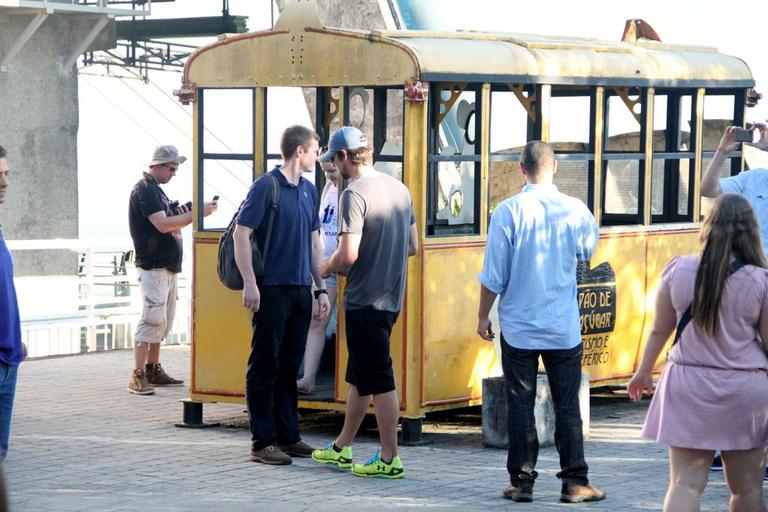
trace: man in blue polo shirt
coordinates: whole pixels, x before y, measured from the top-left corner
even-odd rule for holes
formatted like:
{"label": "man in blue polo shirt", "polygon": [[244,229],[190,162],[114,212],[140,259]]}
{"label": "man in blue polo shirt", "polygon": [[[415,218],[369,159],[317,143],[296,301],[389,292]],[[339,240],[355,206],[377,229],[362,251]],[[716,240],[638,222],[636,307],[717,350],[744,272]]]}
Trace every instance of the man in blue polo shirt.
{"label": "man in blue polo shirt", "polygon": [[[21,343],[21,336],[20,319],[15,288],[13,280],[13,261],[0,228],[0,456],[4,459],[7,453],[13,404],[15,395],[18,365],[26,356],[26,346]],[[10,172],[6,150],[0,145],[0,205],[4,202],[6,190],[9,184],[8,176]]]}
{"label": "man in blue polo shirt", "polygon": [[527,183],[520,193],[504,201],[494,210],[488,231],[483,271],[478,278],[481,283],[477,333],[485,340],[494,339],[489,313],[496,296],[500,296],[498,309],[501,334],[502,366],[507,388],[509,439],[507,466],[511,484],[504,489],[503,496],[517,502],[532,502],[539,446],[534,419],[534,408],[539,357],[543,359],[555,408],[556,444],[560,457],[561,501],[570,503],[605,499],[605,493],[589,483],[584,455],[583,436],[578,394],[581,380],[582,345],[578,304],[576,272],[577,262],[589,260],[597,244],[599,233],[593,216],[582,202],[559,192],[553,181],[557,166],[553,149],[543,141],[530,141],[522,150],[520,165]]}
{"label": "man in blue polo shirt", "polygon": [[[314,448],[301,440],[297,414],[298,394],[296,381],[304,353],[306,340],[313,309],[312,277],[317,288],[314,293],[316,318],[322,319],[330,309],[325,283],[320,274],[324,246],[320,232],[317,192],[313,184],[303,177],[303,173],[314,172],[319,150],[318,135],[308,128],[296,125],[288,128],[282,133],[280,146],[284,162],[253,183],[241,208],[234,234],[235,259],[244,281],[243,305],[253,312],[252,322],[253,332],[246,376],[246,399],[252,437],[251,460],[267,464],[284,465],[293,463],[291,457],[310,457]],[[277,180],[279,187],[279,203],[274,219],[264,277],[256,278],[252,262],[251,235],[255,232],[259,247],[264,247],[270,208],[272,204],[273,178]]]}

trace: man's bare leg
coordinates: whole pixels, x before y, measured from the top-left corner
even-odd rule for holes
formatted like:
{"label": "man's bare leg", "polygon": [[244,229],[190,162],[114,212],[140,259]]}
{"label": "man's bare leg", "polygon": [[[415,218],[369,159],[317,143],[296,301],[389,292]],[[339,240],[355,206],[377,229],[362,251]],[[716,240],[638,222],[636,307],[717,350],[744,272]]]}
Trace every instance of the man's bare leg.
{"label": "man's bare leg", "polygon": [[371,399],[371,395],[360,396],[356,386],[351,385],[347,396],[344,424],[341,433],[334,442],[339,449],[345,446],[351,446],[354,440],[370,404]]}
{"label": "man's bare leg", "polygon": [[151,364],[155,364],[159,363],[160,353],[160,347],[161,343],[157,342],[158,343],[149,343],[149,348],[148,355],[146,359],[146,363]]}
{"label": "man's bare leg", "polygon": [[136,342],[134,348],[134,369],[143,371],[147,362],[152,346],[157,345],[159,346],[159,343]]}
{"label": "man's bare leg", "polygon": [[373,396],[374,409],[380,437],[381,449],[381,457],[384,461],[389,462],[398,454],[397,448],[397,427],[400,414],[397,392],[394,390],[389,392],[378,394]]}

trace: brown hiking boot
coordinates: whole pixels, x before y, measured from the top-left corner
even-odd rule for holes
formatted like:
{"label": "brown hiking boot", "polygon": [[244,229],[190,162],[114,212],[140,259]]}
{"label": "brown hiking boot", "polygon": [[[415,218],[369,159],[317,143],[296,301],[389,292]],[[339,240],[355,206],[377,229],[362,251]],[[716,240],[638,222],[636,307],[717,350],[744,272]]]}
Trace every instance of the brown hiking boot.
{"label": "brown hiking boot", "polygon": [[574,503],[598,501],[602,500],[606,498],[606,493],[598,488],[588,484],[563,483],[561,493],[560,501],[566,503]]}
{"label": "brown hiking boot", "polygon": [[287,445],[280,445],[279,449],[280,448],[283,452],[292,457],[305,458],[311,458],[312,453],[315,449],[303,441],[300,440],[296,443],[291,444]]}
{"label": "brown hiking boot", "polygon": [[127,388],[127,391],[133,394],[142,395],[150,395],[155,393],[155,389],[148,384],[146,374],[144,370],[139,369],[137,370],[133,370],[129,384]]}
{"label": "brown hiking boot", "polygon": [[533,502],[533,484],[523,484],[511,484],[503,490],[503,497],[516,502]]}
{"label": "brown hiking boot", "polygon": [[263,464],[278,465],[288,465],[292,464],[292,460],[290,456],[285,453],[279,448],[273,445],[271,445],[259,450],[252,450],[250,457],[251,461],[265,463]]}
{"label": "brown hiking boot", "polygon": [[172,378],[165,372],[160,363],[153,364],[149,363],[146,366],[146,373],[149,384],[156,386],[181,386],[184,381]]}

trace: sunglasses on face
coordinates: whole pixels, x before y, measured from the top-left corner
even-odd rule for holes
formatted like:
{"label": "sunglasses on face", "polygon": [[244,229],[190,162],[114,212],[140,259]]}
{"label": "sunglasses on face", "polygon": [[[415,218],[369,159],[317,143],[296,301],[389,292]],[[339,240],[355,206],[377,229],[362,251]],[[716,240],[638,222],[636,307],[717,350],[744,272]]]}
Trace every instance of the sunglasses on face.
{"label": "sunglasses on face", "polygon": [[178,165],[176,166],[170,165],[172,164],[161,164],[169,170],[169,172],[175,173],[178,169]]}

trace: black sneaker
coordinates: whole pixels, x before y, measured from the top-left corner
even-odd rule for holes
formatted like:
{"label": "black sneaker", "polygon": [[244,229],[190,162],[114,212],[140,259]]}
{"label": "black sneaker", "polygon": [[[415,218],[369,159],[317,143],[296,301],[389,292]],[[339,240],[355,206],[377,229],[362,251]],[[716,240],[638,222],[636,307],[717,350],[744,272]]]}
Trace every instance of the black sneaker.
{"label": "black sneaker", "polygon": [[533,483],[518,483],[516,484],[511,484],[503,490],[503,497],[516,502],[533,502]]}
{"label": "black sneaker", "polygon": [[606,498],[606,493],[598,488],[588,484],[563,483],[561,493],[560,501],[566,503],[578,503],[585,502],[600,501]]}

